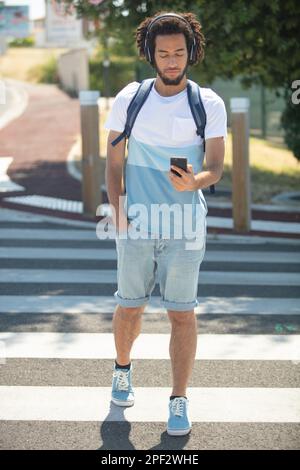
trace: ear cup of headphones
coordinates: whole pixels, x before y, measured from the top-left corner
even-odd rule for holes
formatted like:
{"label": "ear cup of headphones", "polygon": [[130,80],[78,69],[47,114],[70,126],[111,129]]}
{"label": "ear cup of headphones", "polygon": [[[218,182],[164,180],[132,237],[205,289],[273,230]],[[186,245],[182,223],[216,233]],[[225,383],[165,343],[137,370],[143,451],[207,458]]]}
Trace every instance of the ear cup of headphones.
{"label": "ear cup of headphones", "polygon": [[153,65],[154,65],[154,57],[152,60],[151,51],[150,53],[150,49],[151,48],[147,47],[147,53],[148,59],[147,59],[150,64]]}
{"label": "ear cup of headphones", "polygon": [[148,46],[148,36],[149,32],[147,32],[144,44],[144,51],[146,60],[152,65],[152,60],[151,56],[150,49]]}
{"label": "ear cup of headphones", "polygon": [[189,59],[189,65],[193,65],[195,63],[196,59],[196,45],[195,38],[193,38],[193,43],[190,50]]}
{"label": "ear cup of headphones", "polygon": [[190,66],[193,62],[193,54],[194,56],[193,49],[194,49],[192,44],[190,51],[189,58],[189,64]]}
{"label": "ear cup of headphones", "polygon": [[153,63],[151,55],[150,49],[147,45],[147,50],[146,48],[147,54],[147,58],[148,62],[152,65]]}

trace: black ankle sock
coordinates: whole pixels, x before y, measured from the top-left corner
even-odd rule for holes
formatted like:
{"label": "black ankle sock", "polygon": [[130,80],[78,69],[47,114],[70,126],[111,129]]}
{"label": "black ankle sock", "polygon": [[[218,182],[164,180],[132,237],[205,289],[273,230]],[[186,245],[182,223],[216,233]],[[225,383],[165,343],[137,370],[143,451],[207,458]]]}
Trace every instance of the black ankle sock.
{"label": "black ankle sock", "polygon": [[[172,396],[171,395],[170,400],[174,400],[173,399],[181,397],[182,396]],[[187,399],[187,397],[185,396],[183,397]]]}
{"label": "black ankle sock", "polygon": [[121,369],[130,369],[131,363],[131,361],[129,364],[122,366],[117,363],[117,361],[115,361],[115,364],[116,368]]}

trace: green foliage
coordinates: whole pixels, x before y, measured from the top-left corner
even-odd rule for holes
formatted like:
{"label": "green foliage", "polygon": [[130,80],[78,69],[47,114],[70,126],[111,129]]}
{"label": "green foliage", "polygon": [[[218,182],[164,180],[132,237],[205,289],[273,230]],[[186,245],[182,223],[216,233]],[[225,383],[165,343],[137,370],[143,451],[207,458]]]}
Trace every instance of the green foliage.
{"label": "green foliage", "polygon": [[35,45],[35,41],[33,37],[29,37],[25,38],[17,38],[10,41],[8,45],[10,46],[8,47],[32,47]]}
{"label": "green foliage", "polygon": [[[109,89],[108,93],[110,96],[114,96],[125,86],[130,82],[135,81],[135,76],[132,61],[128,62],[120,62],[111,61],[108,71],[108,77]],[[90,88],[94,90],[99,90],[102,96],[105,96],[104,69],[103,63],[95,59],[91,59],[89,64],[90,72]]]}
{"label": "green foliage", "polygon": [[[135,57],[128,56],[120,53],[117,44],[107,49],[99,47],[95,55],[89,60],[90,82],[90,88],[92,89],[99,90],[102,96],[114,96],[124,87],[130,82],[137,80],[140,81],[150,76],[155,76],[155,75],[150,66],[141,62]],[[103,63],[106,56],[109,49],[110,64],[106,72]],[[106,79],[108,89],[105,89],[105,73],[107,73],[107,81]]]}
{"label": "green foliage", "polygon": [[[84,16],[98,21],[101,28],[98,41],[105,46],[107,56],[111,53],[107,43],[107,37],[115,39],[115,47],[120,55],[134,58],[135,62],[139,61],[134,42],[134,36],[137,26],[147,17],[152,16],[159,11],[193,12],[201,22],[206,40],[205,57],[203,62],[191,69],[190,77],[200,83],[212,83],[217,77],[229,80],[241,76],[243,86],[257,85],[261,84],[271,89],[283,89],[287,95],[293,81],[300,78],[300,56],[299,52],[300,34],[300,2],[296,0],[254,0],[247,2],[240,0],[195,0],[191,3],[187,0],[107,0],[97,6],[93,5],[87,0],[59,0],[64,2],[67,7],[74,6],[79,17]],[[287,100],[286,118],[283,118],[283,125],[288,126],[287,141],[289,148],[294,151],[298,148],[290,135],[299,124],[296,110],[291,108]],[[131,74],[127,71],[125,80],[111,76],[115,83],[126,83]],[[140,67],[153,75],[151,68]]]}
{"label": "green foliage", "polygon": [[28,72],[29,77],[28,78],[39,83],[43,83],[58,84],[59,80],[58,78],[57,65],[57,60],[53,55],[46,63],[38,65],[30,69],[29,74]]}
{"label": "green foliage", "polygon": [[242,0],[233,0],[229,1],[219,0],[210,1],[200,0],[189,1],[185,0],[122,0],[105,1],[97,6],[90,4],[88,0],[63,0],[67,6],[74,5],[79,16],[84,16],[100,19],[100,24],[105,35],[116,38],[119,43],[124,45],[124,53],[136,55],[132,48],[134,33],[139,23],[146,17],[151,16],[160,10],[181,12],[190,11],[196,14],[202,24],[206,40],[206,55],[203,63],[194,68],[199,69],[204,80],[211,83],[217,77],[230,79],[238,75],[243,75],[245,84],[260,83],[273,88],[280,87],[289,87],[292,81],[300,77],[300,60],[298,52],[298,45],[300,41],[300,3],[296,0],[254,0],[250,3]]}
{"label": "green foliage", "polygon": [[300,104],[293,104],[291,97],[291,93],[288,93],[286,103],[286,107],[282,115],[281,120],[282,125],[284,129],[285,135],[284,139],[287,146],[292,151],[296,158],[300,161],[300,131],[299,133],[300,125]]}

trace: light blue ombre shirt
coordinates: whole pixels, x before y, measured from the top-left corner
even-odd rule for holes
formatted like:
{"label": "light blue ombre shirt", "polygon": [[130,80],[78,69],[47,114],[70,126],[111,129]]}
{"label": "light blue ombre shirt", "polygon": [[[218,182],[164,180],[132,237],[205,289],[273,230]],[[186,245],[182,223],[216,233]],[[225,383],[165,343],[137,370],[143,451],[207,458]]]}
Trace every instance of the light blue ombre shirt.
{"label": "light blue ombre shirt", "polygon": [[[179,238],[186,237],[190,239],[194,237],[202,237],[206,229],[206,221],[207,207],[205,199],[201,190],[191,191],[176,191],[169,178],[170,162],[171,157],[186,157],[195,174],[202,170],[204,156],[202,139],[196,133],[196,126],[189,106],[186,88],[178,94],[166,97],[159,94],[156,90],[154,85],[148,97],[137,117],[128,142],[128,157],[126,163],[125,193],[124,206],[128,218],[133,226],[152,237]],[[200,88],[201,96],[207,117],[207,122],[205,130],[205,139],[227,136],[227,119],[225,106],[223,100],[212,90],[208,88]],[[106,129],[122,132],[125,126],[128,106],[140,84],[133,81],[120,91],[115,98],[111,111],[104,125]]]}

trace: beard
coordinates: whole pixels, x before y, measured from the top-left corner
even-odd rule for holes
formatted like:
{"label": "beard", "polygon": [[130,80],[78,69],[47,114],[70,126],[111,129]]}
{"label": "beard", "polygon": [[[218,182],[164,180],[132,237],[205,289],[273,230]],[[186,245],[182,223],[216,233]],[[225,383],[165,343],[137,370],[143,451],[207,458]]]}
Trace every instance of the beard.
{"label": "beard", "polygon": [[179,74],[178,76],[174,78],[170,78],[167,76],[163,74],[163,73],[158,67],[155,60],[154,58],[154,67],[157,73],[161,79],[164,85],[171,85],[175,86],[179,85],[185,75],[188,68],[188,61],[183,71],[182,72],[178,72]]}

